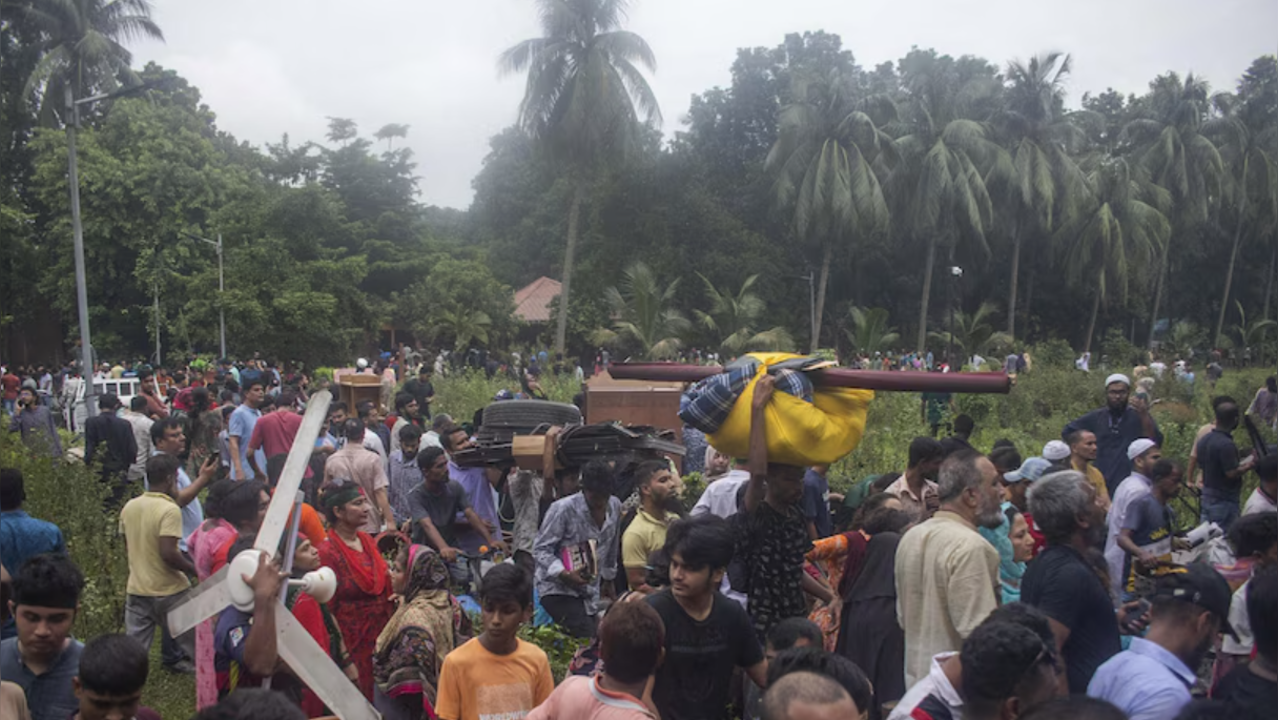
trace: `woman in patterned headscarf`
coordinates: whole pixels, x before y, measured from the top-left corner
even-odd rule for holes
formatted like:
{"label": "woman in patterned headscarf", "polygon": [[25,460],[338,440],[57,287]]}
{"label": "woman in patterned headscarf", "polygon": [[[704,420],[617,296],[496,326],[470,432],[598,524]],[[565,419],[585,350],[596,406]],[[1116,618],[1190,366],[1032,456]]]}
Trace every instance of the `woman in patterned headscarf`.
{"label": "woman in patterned headscarf", "polygon": [[450,579],[448,568],[434,549],[414,544],[401,548],[391,573],[392,588],[401,598],[401,605],[378,637],[373,662],[375,686],[374,704],[386,720],[433,718],[438,674],[445,656],[453,649],[466,641],[471,633],[470,620],[457,601],[448,591]]}

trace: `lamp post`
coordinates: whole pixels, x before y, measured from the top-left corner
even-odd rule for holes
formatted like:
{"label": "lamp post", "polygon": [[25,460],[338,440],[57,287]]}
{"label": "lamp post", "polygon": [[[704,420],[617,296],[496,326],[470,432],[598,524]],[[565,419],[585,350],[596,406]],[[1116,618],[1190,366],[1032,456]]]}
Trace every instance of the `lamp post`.
{"label": "lamp post", "polygon": [[[952,266],[950,268],[951,281],[948,288],[949,300],[949,341],[947,351],[947,359],[953,372],[953,359],[952,355],[955,332],[954,288],[963,273],[962,267]],[[962,369],[961,363],[958,370]]]}
{"label": "lamp post", "polygon": [[224,309],[224,264],[222,235],[218,233],[216,242],[187,232],[182,232],[186,237],[212,245],[216,248],[219,268],[219,309],[220,331],[220,353],[219,358],[227,358]]}
{"label": "lamp post", "polygon": [[66,123],[68,143],[68,159],[70,196],[73,232],[73,244],[77,293],[78,321],[80,332],[82,371],[86,388],[84,400],[88,418],[97,415],[96,389],[93,380],[94,368],[87,297],[87,289],[78,179],[76,132],[79,127],[79,107],[99,101],[135,93],[151,88],[165,80],[160,80],[109,93],[99,94],[78,100],[74,100],[71,85],[65,88],[65,99],[66,107],[71,116]]}

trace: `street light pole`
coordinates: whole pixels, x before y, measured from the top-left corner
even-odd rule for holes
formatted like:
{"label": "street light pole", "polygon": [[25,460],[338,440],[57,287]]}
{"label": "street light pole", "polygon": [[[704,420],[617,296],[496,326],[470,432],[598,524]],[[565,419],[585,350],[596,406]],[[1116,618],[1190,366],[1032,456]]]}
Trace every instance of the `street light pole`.
{"label": "street light pole", "polygon": [[214,246],[217,252],[219,267],[219,310],[220,332],[220,358],[227,358],[225,326],[224,293],[224,256],[222,234],[218,233],[216,242],[188,232],[183,231],[182,234],[191,239],[200,241]]}
{"label": "street light pole", "polygon": [[72,216],[74,260],[77,291],[78,321],[80,331],[82,374],[86,389],[84,399],[87,417],[94,417],[97,413],[96,391],[93,379],[95,370],[92,351],[87,298],[86,270],[80,209],[76,143],[76,132],[79,122],[78,104],[74,100],[69,85],[65,90],[65,100],[70,117],[66,125],[68,142],[70,199]]}
{"label": "street light pole", "polygon": [[156,346],[155,357],[155,365],[158,367],[162,365],[161,351],[160,324],[160,310],[158,290],[158,282],[160,269],[159,248],[157,247],[156,257],[155,276],[153,280],[154,312],[155,334],[155,342]]}
{"label": "street light pole", "polygon": [[222,235],[218,232],[216,247],[219,265],[219,309],[220,331],[220,353],[219,358],[223,358],[227,357],[225,324],[224,307],[224,265]]}
{"label": "street light pole", "polygon": [[[955,286],[962,275],[962,268],[955,266],[951,266],[950,271],[951,279],[948,292],[949,298],[949,342],[947,352],[948,361],[951,366],[951,371],[954,371],[954,361],[952,356],[955,333],[955,311],[953,298]],[[963,363],[960,363],[957,369],[962,370]]]}

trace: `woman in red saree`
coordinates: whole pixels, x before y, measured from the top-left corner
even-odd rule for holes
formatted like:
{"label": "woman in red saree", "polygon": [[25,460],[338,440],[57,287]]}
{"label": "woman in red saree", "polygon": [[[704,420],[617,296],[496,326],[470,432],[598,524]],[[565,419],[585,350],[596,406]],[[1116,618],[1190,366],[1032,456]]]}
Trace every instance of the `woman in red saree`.
{"label": "woman in red saree", "polygon": [[336,572],[339,587],[329,605],[344,638],[346,647],[358,670],[358,685],[365,697],[372,702],[374,685],[372,660],[378,636],[395,611],[390,599],[391,586],[387,564],[378,551],[374,539],[360,529],[365,523],[371,510],[367,496],[356,482],[338,478],[322,490],[321,502],[330,524],[329,536],[318,548],[322,564]]}

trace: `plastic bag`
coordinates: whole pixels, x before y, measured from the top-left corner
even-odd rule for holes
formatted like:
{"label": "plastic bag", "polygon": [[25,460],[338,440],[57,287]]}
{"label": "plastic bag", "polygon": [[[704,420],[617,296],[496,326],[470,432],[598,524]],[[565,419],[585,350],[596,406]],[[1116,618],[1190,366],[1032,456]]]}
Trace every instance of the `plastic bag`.
{"label": "plastic bag", "polygon": [[[810,403],[800,397],[776,391],[764,411],[767,427],[769,462],[801,466],[832,463],[850,453],[856,448],[864,432],[868,407],[875,394],[871,390],[816,387]],[[742,458],[748,456],[753,391],[758,379],[771,366],[804,357],[797,355],[778,353],[752,353],[752,357],[760,362],[758,371],[748,384],[717,431],[708,435],[711,445],[723,453]]]}

